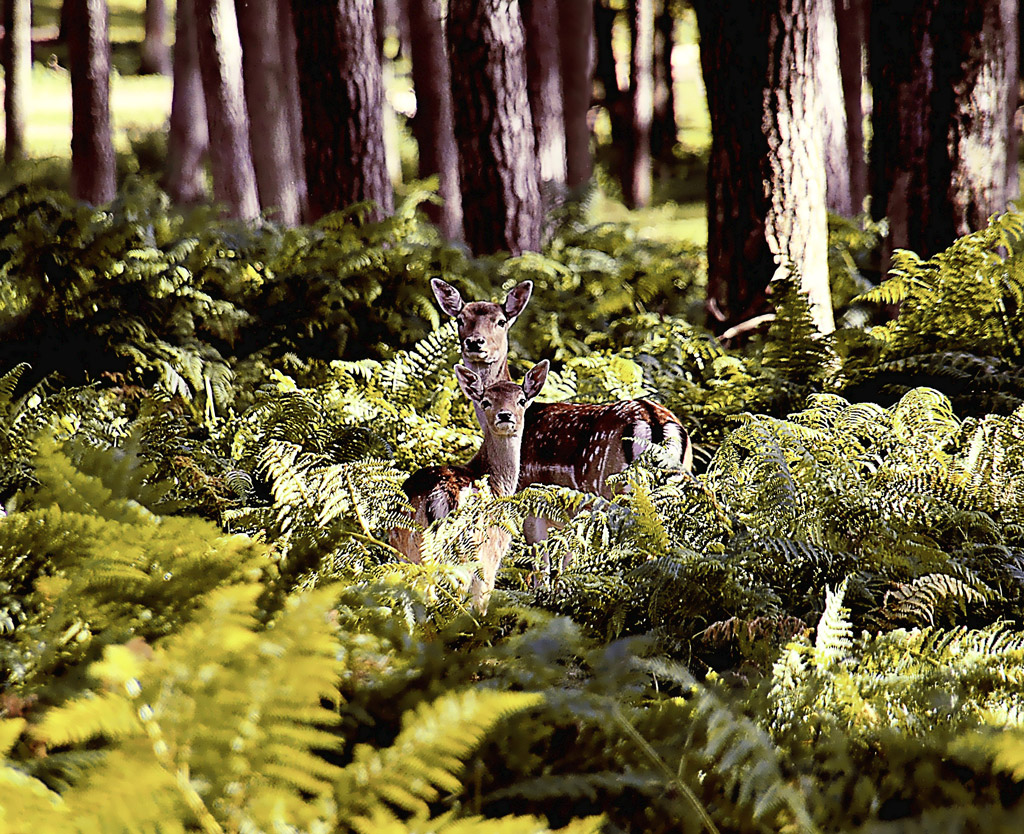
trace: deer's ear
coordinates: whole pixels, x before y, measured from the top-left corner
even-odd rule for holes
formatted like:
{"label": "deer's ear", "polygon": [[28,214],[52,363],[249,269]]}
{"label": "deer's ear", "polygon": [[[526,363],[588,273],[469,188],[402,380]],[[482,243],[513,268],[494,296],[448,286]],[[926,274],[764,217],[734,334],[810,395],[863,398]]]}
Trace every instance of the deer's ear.
{"label": "deer's ear", "polygon": [[546,381],[550,364],[548,360],[543,360],[534,366],[527,373],[522,386],[524,393],[528,399],[532,400],[539,394]]}
{"label": "deer's ear", "polygon": [[458,290],[454,287],[443,280],[438,278],[432,278],[430,282],[431,288],[440,307],[446,314],[452,317],[456,317],[462,310],[465,304]]}
{"label": "deer's ear", "polygon": [[517,318],[525,307],[531,296],[533,287],[533,282],[528,280],[518,284],[510,291],[502,305],[502,309],[510,319]]}
{"label": "deer's ear", "polygon": [[462,391],[471,401],[476,402],[480,401],[484,395],[484,387],[478,375],[470,369],[460,364],[455,366],[455,371],[458,383]]}

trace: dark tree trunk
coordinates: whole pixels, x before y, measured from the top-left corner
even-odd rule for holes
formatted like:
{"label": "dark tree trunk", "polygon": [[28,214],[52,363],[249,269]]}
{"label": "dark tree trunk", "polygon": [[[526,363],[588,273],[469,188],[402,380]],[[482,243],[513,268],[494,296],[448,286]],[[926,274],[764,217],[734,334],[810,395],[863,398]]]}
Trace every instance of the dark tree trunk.
{"label": "dark tree trunk", "polygon": [[851,213],[863,212],[869,191],[868,166],[864,130],[865,113],[862,102],[865,88],[866,56],[868,33],[869,0],[836,0],[835,5],[840,65],[846,120],[846,141],[849,170],[849,186]]}
{"label": "dark tree trunk", "polygon": [[769,310],[765,292],[779,265],[800,275],[801,287],[808,294],[819,330],[830,332],[833,326],[828,284],[825,164],[822,105],[816,93],[820,4],[825,0],[736,0],[724,4],[711,0],[695,2],[701,41],[701,58],[712,128],[708,194],[708,304],[713,326],[721,331]]}
{"label": "dark tree trunk", "polygon": [[109,103],[110,55],[107,6],[104,0],[68,0],[68,45],[72,91],[71,188],[73,196],[95,205],[106,203],[113,199],[116,190],[114,153],[112,143]]}
{"label": "dark tree trunk", "polygon": [[210,155],[215,199],[222,204],[229,215],[239,219],[255,219],[259,214],[259,204],[249,140],[249,123],[243,87],[241,45],[233,0],[195,0],[199,62],[209,129]]}
{"label": "dark tree trunk", "polygon": [[622,181],[625,202],[630,208],[645,207],[650,202],[652,182],[651,165],[651,123],[653,112],[653,73],[654,17],[653,0],[630,0],[631,34],[630,78],[631,141],[625,154]]}
{"label": "dark tree trunk", "polygon": [[956,237],[985,225],[990,214],[1005,210],[1010,199],[1015,198],[1016,135],[1013,129],[1014,86],[1017,82],[1017,3],[1006,0],[900,0],[872,7],[870,75],[875,96],[871,158],[873,213],[890,218],[887,254],[896,248],[908,248],[927,258],[948,246]]}
{"label": "dark tree trunk", "polygon": [[383,90],[380,57],[376,45],[373,0],[337,0],[328,4],[314,0],[293,0],[309,211],[312,219],[359,202],[372,201],[377,208],[369,215],[377,219],[393,211],[393,194],[388,175],[383,128]]}
{"label": "dark tree trunk", "polygon": [[296,161],[293,152],[288,101],[289,93],[278,36],[278,0],[237,0],[239,32],[242,46],[244,86],[250,125],[250,143],[261,209],[288,226],[299,223],[301,213]]}
{"label": "dark tree trunk", "polygon": [[168,19],[165,0],[146,0],[144,19],[144,38],[141,49],[140,74],[153,74],[168,75],[172,72],[171,50],[167,40]]}
{"label": "dark tree trunk", "polygon": [[406,0],[410,31],[416,34],[410,39],[413,84],[416,97],[416,114],[411,124],[419,152],[419,176],[423,178],[437,175],[438,191],[443,204],[426,206],[428,217],[437,224],[446,239],[462,240],[462,203],[459,189],[458,158],[453,122],[450,74],[446,50],[442,8],[439,0]]}
{"label": "dark tree trunk", "polygon": [[528,90],[541,178],[543,182],[564,186],[566,178],[565,126],[561,72],[559,64],[557,0],[520,0],[526,35],[526,53]]}
{"label": "dark tree trunk", "polygon": [[176,10],[176,28],[173,55],[173,87],[168,140],[168,160],[163,185],[174,202],[187,204],[196,203],[207,199],[203,160],[209,141],[204,97],[199,67],[196,25],[193,0],[178,0]]}
{"label": "dark tree trunk", "polygon": [[5,32],[3,43],[2,63],[5,81],[4,101],[5,115],[5,136],[4,159],[9,164],[25,158],[25,139],[27,102],[31,83],[31,11],[30,0],[6,0],[3,4],[3,25]]}
{"label": "dark tree trunk", "polygon": [[467,245],[477,256],[505,250],[515,255],[539,249],[542,222],[538,169],[527,90],[523,27],[517,0],[450,0],[448,46],[463,202],[467,209],[464,220]]}
{"label": "dark tree trunk", "polygon": [[[613,43],[613,33],[618,10],[608,5],[608,0],[593,0],[593,20],[594,32],[592,49],[596,50],[593,75],[601,86],[602,96],[600,102],[607,110],[611,128],[612,147],[624,152],[631,140],[630,131],[631,124],[628,91],[620,88],[616,69],[617,63]],[[574,25],[571,17],[566,26],[571,29]],[[592,81],[587,96],[593,95]],[[588,97],[587,108],[591,104]],[[570,37],[572,33],[564,33]]]}
{"label": "dark tree trunk", "polygon": [[675,114],[674,79],[672,59],[674,40],[675,19],[671,10],[671,0],[663,0],[661,9],[656,19],[654,112],[651,130],[651,148],[653,156],[661,162],[670,162],[677,135],[677,128]]}
{"label": "dark tree trunk", "polygon": [[277,16],[282,69],[286,93],[283,105],[288,117],[289,138],[293,163],[293,170],[296,180],[301,218],[307,217],[308,209],[302,129],[302,118],[297,63],[297,45],[292,14],[292,0],[277,0]]}
{"label": "dark tree trunk", "polygon": [[594,55],[594,8],[592,0],[559,0],[559,43],[560,47],[566,146],[567,184],[571,189],[589,182],[593,170],[588,114],[593,94]]}

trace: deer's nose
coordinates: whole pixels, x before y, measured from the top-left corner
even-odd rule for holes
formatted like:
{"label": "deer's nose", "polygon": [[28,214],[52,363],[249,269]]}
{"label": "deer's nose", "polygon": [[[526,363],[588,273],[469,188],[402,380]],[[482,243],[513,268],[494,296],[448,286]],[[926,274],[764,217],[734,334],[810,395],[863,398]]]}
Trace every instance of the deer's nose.
{"label": "deer's nose", "polygon": [[500,411],[496,416],[498,423],[514,423],[515,421],[513,413],[509,411]]}
{"label": "deer's nose", "polygon": [[472,351],[480,350],[484,344],[484,339],[481,337],[467,337],[464,341],[465,349]]}

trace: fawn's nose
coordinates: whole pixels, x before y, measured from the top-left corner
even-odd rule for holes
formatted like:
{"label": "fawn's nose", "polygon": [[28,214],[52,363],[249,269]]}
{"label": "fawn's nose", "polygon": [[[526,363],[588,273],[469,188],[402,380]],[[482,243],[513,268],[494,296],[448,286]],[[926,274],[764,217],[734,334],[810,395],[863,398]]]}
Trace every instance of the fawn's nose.
{"label": "fawn's nose", "polygon": [[513,413],[509,411],[499,411],[496,417],[496,423],[514,423],[515,421]]}
{"label": "fawn's nose", "polygon": [[484,345],[484,339],[481,337],[467,337],[464,341],[465,349],[472,352],[478,351],[482,349]]}

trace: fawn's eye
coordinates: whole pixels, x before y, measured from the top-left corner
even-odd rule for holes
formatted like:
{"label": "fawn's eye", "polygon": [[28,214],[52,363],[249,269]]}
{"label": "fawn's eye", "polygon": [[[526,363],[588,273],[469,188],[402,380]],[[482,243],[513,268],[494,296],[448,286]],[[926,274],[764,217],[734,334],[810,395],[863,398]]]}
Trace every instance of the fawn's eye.
{"label": "fawn's eye", "polygon": [[459,327],[462,327],[464,324],[464,317],[460,315],[461,316],[457,316],[456,321]]}
{"label": "fawn's eye", "polygon": [[520,398],[518,402],[518,404],[520,407],[524,406],[528,403],[527,402],[526,398]]}
{"label": "fawn's eye", "polygon": [[483,408],[487,409],[491,408],[492,404],[489,400],[485,399],[481,401],[481,404]]}
{"label": "fawn's eye", "polygon": [[507,320],[503,319],[499,319],[497,322],[497,326],[501,327],[505,327],[507,323]]}

